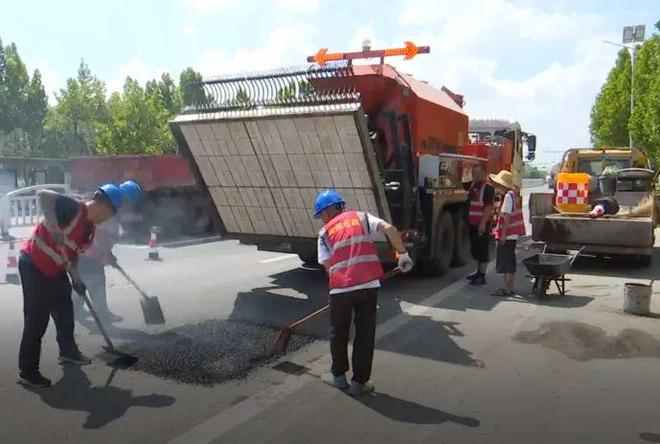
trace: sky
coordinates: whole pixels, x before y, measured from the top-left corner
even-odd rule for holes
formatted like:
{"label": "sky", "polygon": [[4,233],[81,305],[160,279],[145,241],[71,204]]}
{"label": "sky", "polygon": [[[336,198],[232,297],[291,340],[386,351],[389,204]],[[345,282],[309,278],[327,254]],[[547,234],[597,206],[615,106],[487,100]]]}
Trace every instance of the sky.
{"label": "sky", "polygon": [[40,69],[51,104],[68,77],[73,77],[82,58],[88,63],[93,74],[105,81],[109,92],[120,90],[127,75],[143,83],[167,71],[177,75],[189,65],[208,76],[304,64],[307,56],[326,46],[331,51],[359,50],[364,39],[371,39],[373,48],[400,46],[407,40],[431,47],[431,53],[408,61],[391,59],[387,62],[438,87],[444,85],[466,97],[466,111],[470,117],[506,118],[519,121],[525,131],[537,134],[538,164],[555,160],[566,147],[589,146],[589,113],[596,95],[615,60],[619,48],[603,43],[603,39],[620,43],[623,25],[646,24],[648,36],[660,18],[660,0],[395,0],[275,0],[269,1],[243,0],[0,0],[0,37],[4,43],[15,42],[29,70]]}

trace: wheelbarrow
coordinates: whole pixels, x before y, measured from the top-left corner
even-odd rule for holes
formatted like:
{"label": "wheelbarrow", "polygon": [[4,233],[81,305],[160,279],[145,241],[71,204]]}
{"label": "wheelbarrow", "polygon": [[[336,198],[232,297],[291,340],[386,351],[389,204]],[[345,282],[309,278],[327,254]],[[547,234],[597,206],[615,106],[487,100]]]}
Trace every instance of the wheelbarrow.
{"label": "wheelbarrow", "polygon": [[560,295],[565,296],[565,282],[569,280],[565,278],[565,274],[569,271],[574,261],[586,247],[582,247],[575,255],[553,254],[549,254],[545,253],[545,247],[543,253],[538,253],[523,260],[523,263],[534,280],[532,291],[536,297],[545,297],[551,283],[554,282]]}

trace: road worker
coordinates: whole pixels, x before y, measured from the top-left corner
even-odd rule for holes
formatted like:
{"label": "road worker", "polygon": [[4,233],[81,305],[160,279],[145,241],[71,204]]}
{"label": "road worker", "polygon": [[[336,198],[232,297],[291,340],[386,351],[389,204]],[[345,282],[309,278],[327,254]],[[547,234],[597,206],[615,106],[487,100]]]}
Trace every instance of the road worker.
{"label": "road worker", "polygon": [[492,296],[510,296],[514,294],[514,281],[517,262],[515,252],[518,240],[521,235],[525,235],[525,229],[522,205],[522,201],[518,187],[514,184],[511,172],[502,169],[497,175],[493,174],[489,176],[491,181],[504,196],[497,220],[497,224],[494,233],[497,244],[496,261],[496,272],[503,275],[504,287],[492,292]]}
{"label": "road worker", "polygon": [[[349,210],[345,210],[345,201],[337,191],[327,190],[319,194],[315,202],[315,217],[322,219],[324,225],[318,236],[318,262],[324,266],[328,274],[330,299],[332,374],[323,378],[325,382],[354,396],[373,391],[374,387],[370,381],[374,349],[378,290],[383,271],[373,240],[377,233],[384,233],[399,255],[398,265],[402,272],[408,272],[413,268],[413,263],[395,227],[381,219],[368,213]],[[355,336],[353,344],[353,377],[350,386],[345,375],[349,368],[347,351],[352,313],[355,312]]]}
{"label": "road worker", "polygon": [[469,186],[469,203],[468,222],[471,246],[471,252],[472,256],[477,263],[477,267],[476,271],[467,277],[471,285],[481,286],[486,284],[485,276],[489,260],[489,254],[491,234],[490,222],[492,218],[494,210],[494,197],[495,191],[492,185],[488,181],[485,173],[484,166],[480,163],[476,163],[472,168],[472,174],[473,180]]}
{"label": "road worker", "polygon": [[74,337],[74,318],[71,294],[72,286],[79,295],[87,292],[77,267],[78,254],[91,244],[97,226],[106,221],[122,207],[122,191],[116,185],[107,184],[100,187],[95,193],[92,200],[85,203],[52,191],[45,190],[38,193],[39,204],[44,213],[44,219],[36,226],[32,235],[22,247],[19,259],[19,270],[22,284],[24,304],[24,326],[19,355],[19,383],[35,387],[47,387],[51,385],[50,380],[41,375],[39,368],[41,341],[51,316],[55,323],[59,348],[59,362],[83,365],[90,364],[91,360],[80,352]]}
{"label": "road worker", "polygon": [[[123,321],[121,317],[111,312],[107,303],[105,265],[115,266],[118,262],[112,251],[119,238],[120,232],[120,226],[117,215],[98,226],[92,243],[88,249],[80,256],[79,267],[83,282],[86,283],[92,303],[99,316],[112,323]],[[136,181],[128,180],[119,185],[124,201],[124,209],[128,203],[134,204],[142,197],[142,189]],[[76,315],[83,317],[88,315],[81,304],[77,305]]]}

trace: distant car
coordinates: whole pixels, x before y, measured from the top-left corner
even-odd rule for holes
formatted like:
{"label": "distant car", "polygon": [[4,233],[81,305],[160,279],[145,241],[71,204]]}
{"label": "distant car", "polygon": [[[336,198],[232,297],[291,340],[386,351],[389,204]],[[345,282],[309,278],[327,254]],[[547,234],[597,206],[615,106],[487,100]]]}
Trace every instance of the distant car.
{"label": "distant car", "polygon": [[558,162],[554,164],[553,164],[550,170],[550,171],[547,182],[550,189],[554,189],[555,188],[556,180],[556,176],[561,164]]}

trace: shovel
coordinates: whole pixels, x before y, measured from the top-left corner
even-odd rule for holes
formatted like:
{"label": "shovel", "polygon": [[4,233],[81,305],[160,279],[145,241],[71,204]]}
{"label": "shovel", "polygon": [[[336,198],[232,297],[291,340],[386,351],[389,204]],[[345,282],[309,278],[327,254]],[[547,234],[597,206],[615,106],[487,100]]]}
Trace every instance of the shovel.
{"label": "shovel", "polygon": [[[330,306],[331,305],[327,304],[326,305],[306,316],[294,322],[283,329],[278,335],[271,350],[271,355],[273,356],[281,354],[285,352],[289,343],[291,337],[299,328],[303,324],[315,318],[329,310]],[[397,267],[389,272],[384,276],[383,280],[389,279],[391,277],[400,273],[401,269]]]}
{"label": "shovel", "polygon": [[119,271],[129,283],[131,283],[141,296],[140,303],[144,318],[145,323],[149,325],[163,324],[166,322],[164,316],[160,303],[157,297],[149,297],[125,271],[119,264],[114,264],[113,267]]}

